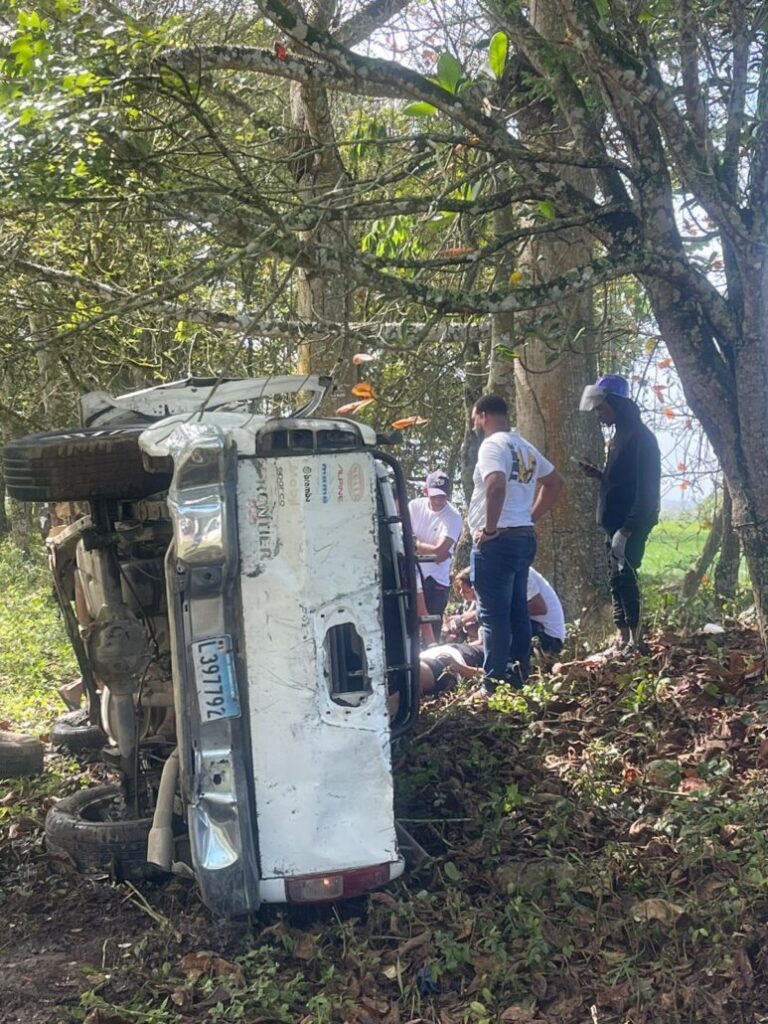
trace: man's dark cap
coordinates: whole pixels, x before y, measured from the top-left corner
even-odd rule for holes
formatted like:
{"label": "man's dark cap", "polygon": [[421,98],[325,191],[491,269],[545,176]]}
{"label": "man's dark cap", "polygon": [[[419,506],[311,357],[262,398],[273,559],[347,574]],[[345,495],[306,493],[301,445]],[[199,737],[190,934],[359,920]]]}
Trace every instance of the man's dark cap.
{"label": "man's dark cap", "polygon": [[434,496],[443,495],[450,496],[451,490],[451,485],[450,480],[446,473],[438,470],[430,473],[426,478],[425,485],[426,491],[428,496]]}

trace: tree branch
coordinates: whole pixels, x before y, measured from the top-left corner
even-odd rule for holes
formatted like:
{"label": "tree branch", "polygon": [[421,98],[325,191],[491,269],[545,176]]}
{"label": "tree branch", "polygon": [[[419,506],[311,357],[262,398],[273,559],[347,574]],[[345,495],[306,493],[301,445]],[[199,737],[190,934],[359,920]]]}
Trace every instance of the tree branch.
{"label": "tree branch", "polygon": [[254,311],[235,313],[184,301],[170,301],[139,296],[126,289],[73,272],[16,258],[9,268],[31,278],[72,290],[78,290],[115,303],[111,313],[115,315],[132,311],[141,302],[148,308],[173,320],[194,323],[217,329],[234,331],[246,337],[326,341],[346,332],[357,337],[361,345],[399,348],[414,337],[429,343],[450,342],[465,343],[468,333],[482,340],[490,337],[491,327],[489,322],[446,322],[435,324],[407,319],[394,323],[349,322],[345,323],[273,319],[259,319]]}
{"label": "tree branch", "polygon": [[241,46],[216,45],[210,46],[165,50],[158,59],[160,63],[184,74],[202,75],[207,72],[219,70],[258,72],[282,79],[307,83],[354,95],[403,99],[408,96],[396,81],[373,81],[361,76],[350,76],[347,72],[328,63],[288,54],[283,58],[263,49]]}
{"label": "tree branch", "polygon": [[368,38],[374,31],[382,26],[407,7],[411,0],[371,0],[368,4],[341,24],[336,31],[335,36],[341,44],[351,48]]}
{"label": "tree branch", "polygon": [[745,6],[741,0],[732,0],[730,14],[733,48],[730,93],[728,99],[728,104],[722,160],[722,175],[724,183],[736,201],[738,193],[738,165],[748,83],[748,73],[750,38],[747,23]]}
{"label": "tree branch", "polygon": [[558,99],[558,107],[568,126],[572,136],[586,158],[592,162],[605,195],[615,202],[623,202],[630,207],[630,198],[613,161],[608,156],[584,97],[557,50],[540,34],[520,11],[509,5],[501,16],[503,25],[520,51],[524,53],[537,72],[550,84]]}
{"label": "tree branch", "polygon": [[705,153],[711,153],[710,139],[706,115],[706,107],[700,86],[699,73],[700,58],[698,44],[698,36],[695,13],[689,0],[676,0],[677,24],[683,83],[683,93],[688,115]]}
{"label": "tree branch", "polygon": [[681,114],[655,66],[647,66],[638,58],[618,46],[613,39],[598,23],[590,0],[559,0],[561,8],[573,35],[573,39],[588,67],[628,95],[632,96],[649,110],[662,133],[671,156],[682,179],[701,204],[732,238],[745,239],[746,229],[737,206],[720,184],[709,161],[704,143],[696,137],[687,121]]}

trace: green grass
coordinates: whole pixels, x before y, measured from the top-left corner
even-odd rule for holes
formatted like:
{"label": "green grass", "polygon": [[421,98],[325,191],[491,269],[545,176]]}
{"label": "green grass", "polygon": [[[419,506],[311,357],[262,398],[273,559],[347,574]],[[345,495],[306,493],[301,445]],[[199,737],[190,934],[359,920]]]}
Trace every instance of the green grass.
{"label": "green grass", "polygon": [[52,590],[50,571],[41,551],[26,559],[8,540],[0,544],[0,652],[0,718],[11,730],[37,734],[44,732],[65,708],[57,693],[58,686],[74,678],[78,672]]}
{"label": "green grass", "polygon": [[681,575],[690,568],[705,544],[709,531],[699,520],[683,518],[670,518],[661,520],[651,533],[647,546],[642,568],[644,575],[653,576]]}

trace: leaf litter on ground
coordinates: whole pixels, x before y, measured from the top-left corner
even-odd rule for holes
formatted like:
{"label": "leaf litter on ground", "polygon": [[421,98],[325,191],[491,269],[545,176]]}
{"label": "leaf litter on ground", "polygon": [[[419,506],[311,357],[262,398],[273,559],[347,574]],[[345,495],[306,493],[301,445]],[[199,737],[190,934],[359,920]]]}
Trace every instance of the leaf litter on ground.
{"label": "leaf litter on ground", "polygon": [[500,691],[487,705],[472,703],[463,690],[426,703],[414,733],[394,748],[397,816],[429,858],[382,892],[332,908],[267,908],[258,919],[238,926],[210,919],[188,882],[141,887],[148,906],[173,926],[161,928],[118,884],[52,871],[39,838],[47,791],[31,786],[1,795],[0,856],[6,882],[0,902],[16,936],[0,955],[0,996],[10,989],[9,972],[26,948],[57,954],[64,943],[77,970],[53,999],[25,1018],[32,1022],[124,1019],[155,1024],[230,1020],[360,1024],[519,1022],[523,1024],[669,1024],[686,1021],[754,1022],[768,1015],[765,925],[768,918],[768,752],[768,689],[759,637],[748,629],[734,629],[721,636],[660,634],[651,645],[651,655],[630,664],[566,662],[535,678],[521,694]]}

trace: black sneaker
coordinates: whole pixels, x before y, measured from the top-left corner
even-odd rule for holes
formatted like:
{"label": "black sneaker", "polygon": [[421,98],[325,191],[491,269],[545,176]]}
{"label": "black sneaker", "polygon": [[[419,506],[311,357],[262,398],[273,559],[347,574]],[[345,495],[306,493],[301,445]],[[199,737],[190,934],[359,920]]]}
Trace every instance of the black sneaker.
{"label": "black sneaker", "polygon": [[650,649],[644,641],[641,640],[637,641],[631,641],[624,646],[620,653],[620,657],[624,660],[628,660],[637,657],[644,657],[650,655]]}

